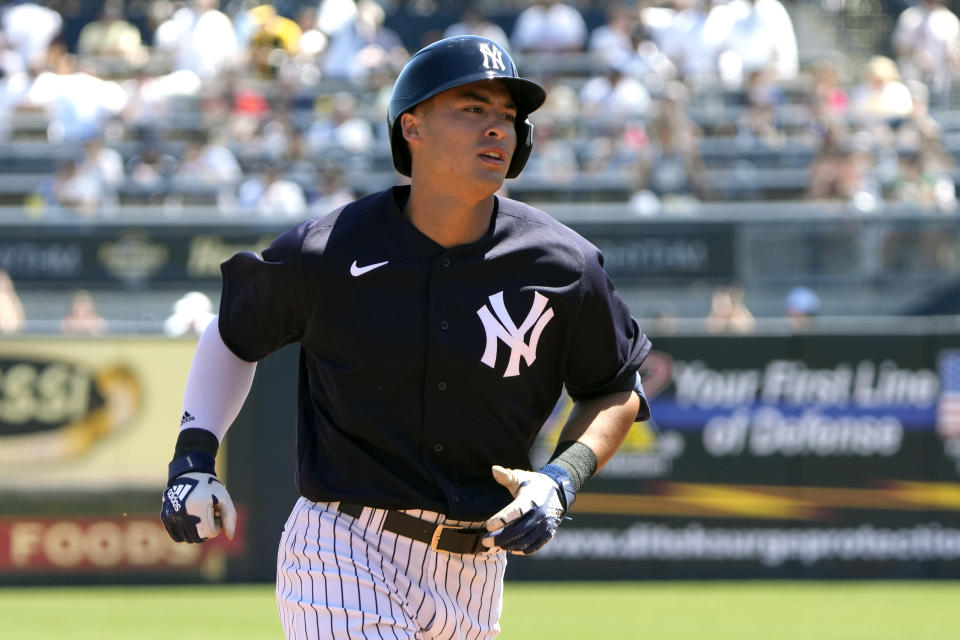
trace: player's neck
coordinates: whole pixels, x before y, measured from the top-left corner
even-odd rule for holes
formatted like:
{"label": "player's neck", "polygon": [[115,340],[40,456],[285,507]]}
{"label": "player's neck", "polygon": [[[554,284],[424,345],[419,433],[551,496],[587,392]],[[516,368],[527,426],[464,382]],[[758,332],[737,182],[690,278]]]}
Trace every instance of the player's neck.
{"label": "player's neck", "polygon": [[493,211],[494,195],[487,195],[478,200],[448,192],[423,189],[417,189],[414,184],[403,213],[419,231],[441,246],[448,248],[477,241],[487,233]]}

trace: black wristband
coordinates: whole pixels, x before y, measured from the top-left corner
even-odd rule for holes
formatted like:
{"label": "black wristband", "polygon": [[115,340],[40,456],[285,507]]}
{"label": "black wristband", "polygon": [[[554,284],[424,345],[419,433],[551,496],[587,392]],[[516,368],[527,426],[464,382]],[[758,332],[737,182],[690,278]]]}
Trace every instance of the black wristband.
{"label": "black wristband", "polygon": [[574,491],[578,492],[597,471],[598,461],[595,453],[586,445],[577,441],[565,441],[559,443],[550,459],[549,464],[558,466],[565,470],[570,476]]}
{"label": "black wristband", "polygon": [[199,428],[187,428],[180,431],[175,446],[174,457],[178,457],[193,452],[201,452],[215,458],[218,452],[219,446],[219,442],[216,436],[211,432],[205,429]]}
{"label": "black wristband", "polygon": [[174,457],[168,466],[168,482],[179,476],[189,472],[199,472],[208,473],[215,476],[215,459],[219,446],[219,441],[213,433],[204,429],[195,428],[181,430],[176,443]]}

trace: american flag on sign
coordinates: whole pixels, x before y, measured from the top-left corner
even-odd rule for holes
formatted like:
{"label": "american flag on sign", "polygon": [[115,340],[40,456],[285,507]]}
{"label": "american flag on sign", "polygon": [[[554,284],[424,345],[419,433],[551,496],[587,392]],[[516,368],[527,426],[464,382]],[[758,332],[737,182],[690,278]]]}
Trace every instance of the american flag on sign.
{"label": "american flag on sign", "polygon": [[960,350],[946,350],[939,353],[939,371],[941,382],[941,393],[937,410],[937,429],[942,438],[960,438]]}

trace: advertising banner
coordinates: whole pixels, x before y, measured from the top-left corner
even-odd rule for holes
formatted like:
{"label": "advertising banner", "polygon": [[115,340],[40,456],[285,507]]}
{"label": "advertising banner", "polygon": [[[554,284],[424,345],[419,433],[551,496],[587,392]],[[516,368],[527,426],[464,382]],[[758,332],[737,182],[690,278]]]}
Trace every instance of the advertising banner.
{"label": "advertising banner", "polygon": [[629,223],[581,223],[572,226],[598,247],[604,255],[604,268],[620,286],[627,286],[633,281],[651,282],[681,278],[688,282],[690,278],[727,281],[734,277],[734,224],[664,225],[637,225]]}
{"label": "advertising banner", "polygon": [[0,341],[0,489],[37,490],[154,489],[164,481],[181,411],[183,389],[195,346],[195,341],[160,338],[141,338],[97,340],[44,338],[20,338]]}
{"label": "advertising banner", "polygon": [[218,284],[220,280],[220,263],[239,251],[262,251],[281,230],[235,225],[208,226],[158,225],[130,228],[109,226],[51,227],[40,231],[35,227],[6,227],[0,242],[0,269],[7,271],[18,286],[75,288],[80,281],[85,288],[125,285],[138,286],[146,283],[180,285],[184,283]]}
{"label": "advertising banner", "polygon": [[28,575],[45,581],[70,575],[92,577],[107,575],[113,577],[125,574],[135,574],[142,579],[164,575],[196,576],[210,580],[222,579],[225,575],[227,557],[241,553],[244,547],[243,533],[228,541],[222,534],[203,544],[177,544],[169,537],[155,513],[132,515],[118,515],[0,516],[0,578]]}
{"label": "advertising banner", "polygon": [[[521,577],[643,578],[648,577],[960,577],[960,339],[956,336],[881,335],[847,336],[804,335],[775,337],[659,337],[644,369],[644,385],[652,400],[653,420],[635,426],[623,447],[581,495],[555,540],[536,556],[513,563],[511,575]],[[537,454],[544,457],[553,449],[563,417],[562,407],[537,444]]]}
{"label": "advertising banner", "polygon": [[[215,286],[220,282],[220,263],[240,251],[261,252],[285,227],[238,225],[178,225],[117,226],[5,227],[0,242],[0,270],[7,271],[18,286],[61,288],[76,288],[78,281],[86,288],[126,286],[187,284]],[[604,253],[606,270],[620,283],[643,277],[644,281],[683,278],[730,279],[733,275],[734,226],[730,224],[701,224],[693,231],[687,227],[601,223],[582,223],[573,227],[591,239]]]}
{"label": "advertising banner", "polygon": [[184,385],[195,347],[195,340],[161,338],[64,339],[19,337],[0,341],[0,581],[46,580],[45,576],[147,575],[153,573],[212,579],[224,576],[227,555],[242,553],[245,544],[242,534],[227,545],[225,539],[206,545],[174,545],[159,522],[160,497],[176,437]]}
{"label": "advertising banner", "polygon": [[[807,578],[960,578],[960,334],[771,336],[654,336],[655,349],[641,370],[654,418],[634,426],[620,450],[582,492],[555,539],[535,556],[510,558],[510,579]],[[97,578],[273,580],[277,539],[294,500],[297,347],[291,345],[263,361],[221,461],[235,502],[242,510],[240,539],[211,545],[169,545],[156,514],[193,342],[138,338],[129,340],[20,340],[0,343],[0,582]],[[571,403],[564,398],[533,447],[534,464],[544,461],[553,449]]]}

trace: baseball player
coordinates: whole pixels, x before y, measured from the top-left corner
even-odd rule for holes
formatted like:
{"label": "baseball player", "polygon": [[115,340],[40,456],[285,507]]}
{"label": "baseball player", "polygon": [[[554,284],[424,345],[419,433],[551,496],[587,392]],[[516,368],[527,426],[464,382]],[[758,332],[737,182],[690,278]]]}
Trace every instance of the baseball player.
{"label": "baseball player", "polygon": [[[648,414],[637,371],[652,346],[605,274],[598,248],[541,211],[496,194],[505,179],[518,176],[531,151],[533,137],[528,115],[544,103],[544,89],[519,75],[508,53],[492,40],[463,35],[438,41],[415,54],[399,74],[389,106],[388,121],[394,165],[411,182],[357,200],[321,218],[307,220],[279,236],[261,256],[241,252],[223,263],[219,317],[202,333],[187,380],[183,416],[160,518],[176,541],[201,542],[223,531],[231,537],[237,520],[229,495],[213,471],[218,446],[249,391],[257,362],[288,343],[300,343],[297,481],[300,495],[286,524],[279,544],[276,592],[281,623],[287,638],[440,639],[493,638],[498,632],[506,554],[533,554],[551,539],[583,484],[612,456],[634,421]],[[528,451],[565,386],[575,404],[550,462],[533,471]]]}

